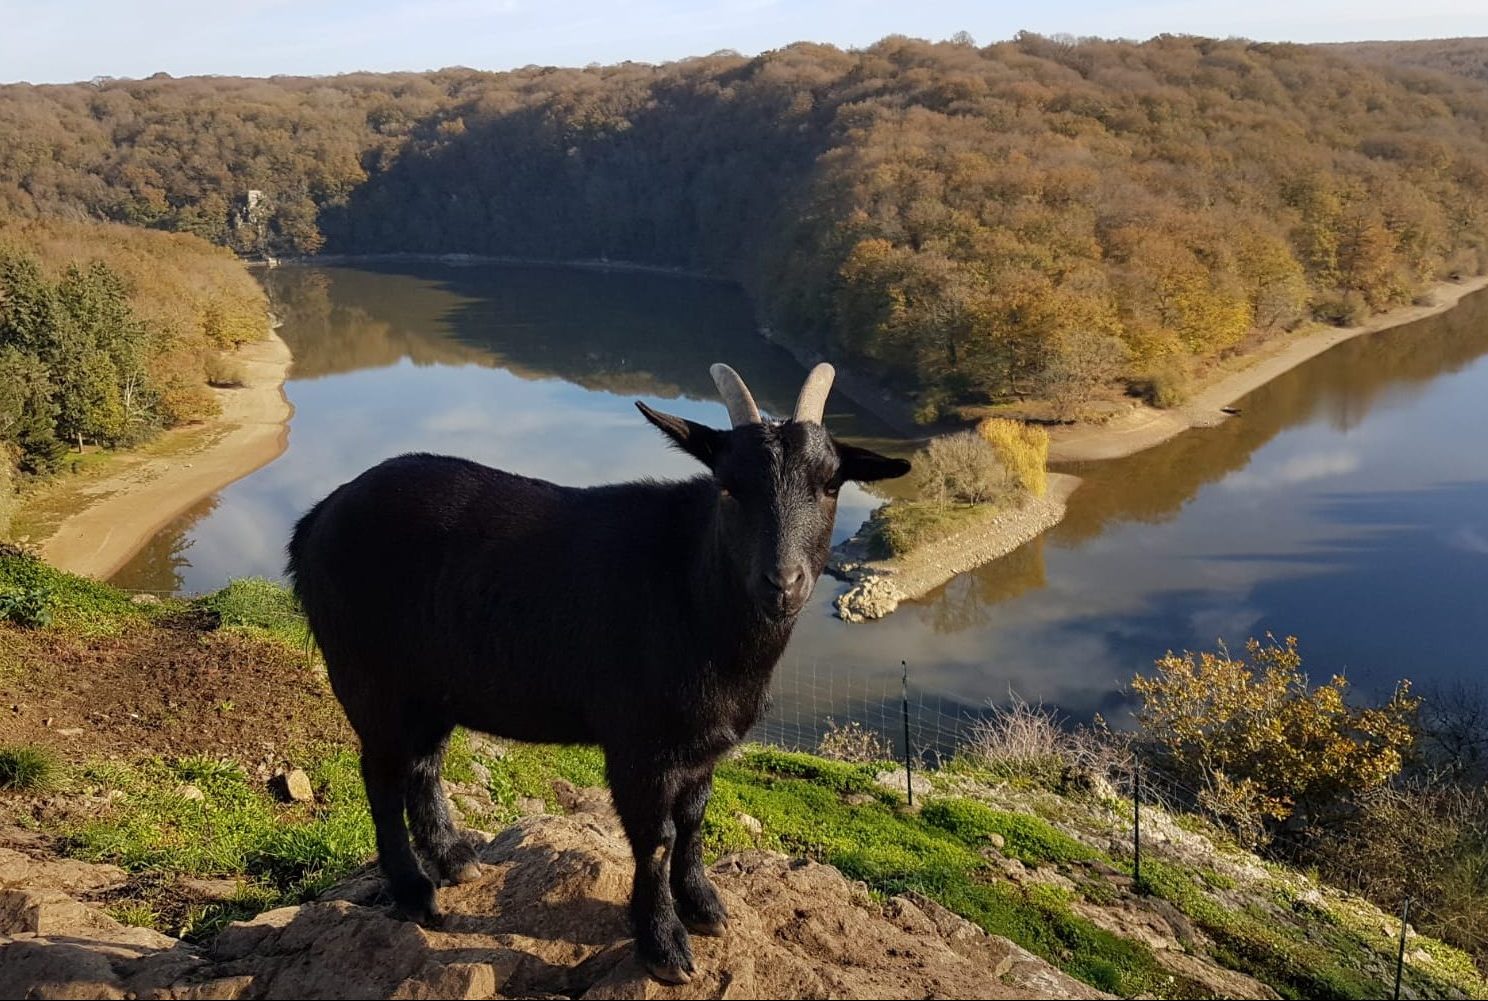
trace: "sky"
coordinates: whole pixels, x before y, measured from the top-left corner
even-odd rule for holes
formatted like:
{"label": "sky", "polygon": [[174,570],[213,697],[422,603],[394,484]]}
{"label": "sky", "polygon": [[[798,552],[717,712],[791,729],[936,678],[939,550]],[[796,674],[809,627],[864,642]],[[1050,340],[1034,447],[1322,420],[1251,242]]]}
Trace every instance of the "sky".
{"label": "sky", "polygon": [[498,70],[528,65],[580,65],[626,61],[661,62],[728,49],[751,55],[801,39],[860,47],[891,33],[938,40],[966,30],[980,44],[1009,38],[1019,31],[1143,39],[1165,32],[1297,42],[1488,36],[1488,0],[1253,0],[1223,5],[1210,0],[1150,0],[1134,3],[1070,0],[1007,3],[990,0],[431,0],[21,0],[0,0],[0,81],[65,82],[104,76],[141,78],[161,71],[176,75],[327,74],[358,70],[424,70],[456,65]]}

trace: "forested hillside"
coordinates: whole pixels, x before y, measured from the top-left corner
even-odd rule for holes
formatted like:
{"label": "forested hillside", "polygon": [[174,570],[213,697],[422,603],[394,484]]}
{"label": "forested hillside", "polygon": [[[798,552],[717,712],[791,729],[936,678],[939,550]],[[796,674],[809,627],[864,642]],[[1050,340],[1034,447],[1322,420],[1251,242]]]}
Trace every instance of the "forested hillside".
{"label": "forested hillside", "polygon": [[302,78],[113,81],[0,90],[0,211],[23,215],[80,214],[195,233],[245,253],[411,251],[480,253],[551,259],[602,258],[693,268],[738,279],[757,297],[763,320],[853,360],[920,398],[927,417],[945,403],[1043,396],[1069,404],[1106,383],[1151,384],[1313,317],[1343,323],[1412,299],[1436,278],[1488,270],[1488,89],[1476,81],[1395,69],[1309,47],[1164,36],[1142,44],[1023,37],[983,48],[891,37],[859,52],[803,43],[749,59],[726,53],[671,64]]}
{"label": "forested hillside", "polygon": [[1413,67],[1452,73],[1488,82],[1488,37],[1399,41],[1379,41],[1325,44],[1317,47],[1341,55],[1404,67]]}

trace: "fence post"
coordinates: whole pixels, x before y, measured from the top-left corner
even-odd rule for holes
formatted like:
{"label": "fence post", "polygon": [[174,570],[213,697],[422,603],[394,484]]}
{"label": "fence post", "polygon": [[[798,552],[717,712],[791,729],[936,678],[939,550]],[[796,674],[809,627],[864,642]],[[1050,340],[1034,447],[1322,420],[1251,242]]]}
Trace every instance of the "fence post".
{"label": "fence post", "polygon": [[913,807],[912,775],[909,713],[909,708],[907,690],[907,682],[908,674],[907,661],[901,660],[901,666],[903,670],[901,693],[903,721],[904,751],[906,778],[906,790],[908,806]]}
{"label": "fence post", "polygon": [[1141,869],[1141,822],[1142,772],[1139,764],[1134,770],[1134,888],[1139,894],[1143,892]]}
{"label": "fence post", "polygon": [[1395,1001],[1399,1001],[1401,994],[1404,955],[1406,944],[1406,929],[1410,911],[1411,899],[1408,895],[1404,900],[1401,915],[1401,925],[1397,959],[1397,965],[1395,974],[1394,997]]}

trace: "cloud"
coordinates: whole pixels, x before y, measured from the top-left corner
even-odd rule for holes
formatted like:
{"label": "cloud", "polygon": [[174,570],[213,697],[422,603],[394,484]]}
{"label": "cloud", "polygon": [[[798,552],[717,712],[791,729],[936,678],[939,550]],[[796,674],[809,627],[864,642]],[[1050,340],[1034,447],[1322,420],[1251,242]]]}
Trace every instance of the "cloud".
{"label": "cloud", "polygon": [[1360,469],[1361,461],[1359,455],[1351,450],[1312,453],[1292,457],[1269,469],[1258,471],[1246,469],[1234,474],[1224,481],[1223,486],[1227,490],[1246,491],[1270,490],[1348,474]]}

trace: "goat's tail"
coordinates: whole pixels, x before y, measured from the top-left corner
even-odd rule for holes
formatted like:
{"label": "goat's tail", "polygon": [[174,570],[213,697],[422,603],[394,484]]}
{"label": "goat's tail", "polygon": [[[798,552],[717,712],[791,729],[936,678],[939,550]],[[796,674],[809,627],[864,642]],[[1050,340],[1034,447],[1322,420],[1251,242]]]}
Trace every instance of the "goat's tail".
{"label": "goat's tail", "polygon": [[321,500],[299,519],[295,525],[286,548],[288,556],[286,570],[291,580],[293,591],[303,607],[307,580],[307,556],[310,537],[317,521],[328,501],[329,497]]}

